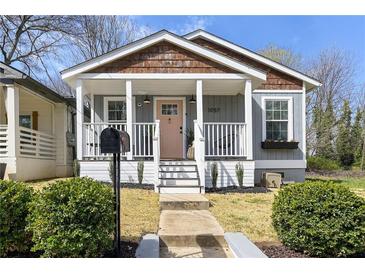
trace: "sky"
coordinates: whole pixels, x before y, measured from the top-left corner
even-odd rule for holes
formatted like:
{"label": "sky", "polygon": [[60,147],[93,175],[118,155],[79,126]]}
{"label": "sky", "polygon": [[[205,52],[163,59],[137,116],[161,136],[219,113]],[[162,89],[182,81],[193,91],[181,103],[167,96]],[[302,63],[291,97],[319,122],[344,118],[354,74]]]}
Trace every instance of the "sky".
{"label": "sky", "polygon": [[359,85],[365,83],[365,16],[135,16],[134,18],[141,28],[151,32],[166,29],[177,34],[185,34],[199,28],[204,29],[225,39],[247,48],[255,51],[264,47],[269,44],[275,44],[282,47],[289,48],[300,54],[305,59],[309,59],[318,55],[320,51],[326,48],[335,47],[340,48],[352,55],[355,61],[357,74],[355,76],[355,80]]}

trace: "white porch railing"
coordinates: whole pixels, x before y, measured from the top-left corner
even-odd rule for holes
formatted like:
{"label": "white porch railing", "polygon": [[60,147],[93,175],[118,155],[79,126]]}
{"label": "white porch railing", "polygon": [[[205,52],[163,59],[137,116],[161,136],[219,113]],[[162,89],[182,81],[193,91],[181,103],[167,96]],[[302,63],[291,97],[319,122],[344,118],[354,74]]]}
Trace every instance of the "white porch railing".
{"label": "white porch railing", "polygon": [[126,129],[126,123],[84,123],[83,126],[83,157],[88,157],[86,158],[95,157],[108,157],[108,154],[102,154],[100,151],[100,136],[102,131],[109,126],[118,129],[116,130],[125,131]]}
{"label": "white porch railing", "polygon": [[19,127],[19,153],[21,157],[25,157],[41,159],[56,159],[56,153],[55,136],[36,130],[31,129],[23,127]]}
{"label": "white porch railing", "polygon": [[247,157],[247,130],[246,123],[204,123],[205,150],[205,157]]}
{"label": "white porch railing", "polygon": [[[127,127],[126,123],[83,123],[83,157],[90,158],[99,158],[108,157],[111,155],[105,154],[100,153],[100,135],[102,131],[106,128],[110,126],[120,130],[126,131]],[[133,123],[133,136],[131,140],[130,139],[132,152],[134,157],[154,157],[154,152],[153,139],[155,135],[156,123]],[[122,155],[125,156],[124,152]]]}
{"label": "white porch railing", "polygon": [[6,125],[0,125],[0,157],[7,157],[8,153],[8,126]]}

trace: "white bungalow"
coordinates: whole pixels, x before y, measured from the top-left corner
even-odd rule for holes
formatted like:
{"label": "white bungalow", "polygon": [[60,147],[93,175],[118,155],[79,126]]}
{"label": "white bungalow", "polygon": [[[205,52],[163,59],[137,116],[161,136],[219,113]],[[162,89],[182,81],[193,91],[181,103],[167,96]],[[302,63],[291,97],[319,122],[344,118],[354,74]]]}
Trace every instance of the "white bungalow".
{"label": "white bungalow", "polygon": [[72,168],[73,156],[71,143],[67,144],[67,135],[72,143],[72,116],[75,111],[70,102],[52,90],[18,70],[12,67],[0,62],[0,178],[24,181],[47,178],[72,176]]}

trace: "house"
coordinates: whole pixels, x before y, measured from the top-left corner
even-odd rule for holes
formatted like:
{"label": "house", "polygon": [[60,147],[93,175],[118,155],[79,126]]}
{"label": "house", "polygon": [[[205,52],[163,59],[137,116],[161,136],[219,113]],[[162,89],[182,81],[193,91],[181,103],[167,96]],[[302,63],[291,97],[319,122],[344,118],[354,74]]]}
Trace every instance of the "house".
{"label": "house", "polygon": [[[218,167],[218,187],[238,185],[234,167],[239,161],[244,169],[244,186],[253,186],[259,182],[263,172],[272,171],[283,173],[284,180],[303,181],[306,167],[305,93],[321,85],[317,80],[207,32],[199,29],[182,37],[164,30],[67,69],[61,72],[62,78],[76,91],[77,109],[77,158],[80,163],[80,174],[102,180],[110,180],[108,169],[111,156],[100,154],[99,137],[102,130],[109,126],[127,131],[131,139],[131,151],[124,153],[121,163],[122,182],[137,182],[137,162],[144,160],[144,182],[154,184],[161,193],[199,193],[212,184],[211,167],[214,161]],[[90,101],[91,117],[90,122],[85,121],[82,107],[85,100]],[[194,160],[188,160],[188,146],[194,138]]]}
{"label": "house", "polygon": [[0,156],[1,178],[24,181],[55,177],[62,177],[71,176],[73,173],[72,169],[73,157],[72,139],[76,139],[72,135],[72,117],[76,110],[69,101],[47,87],[18,70],[10,66],[0,62]]}

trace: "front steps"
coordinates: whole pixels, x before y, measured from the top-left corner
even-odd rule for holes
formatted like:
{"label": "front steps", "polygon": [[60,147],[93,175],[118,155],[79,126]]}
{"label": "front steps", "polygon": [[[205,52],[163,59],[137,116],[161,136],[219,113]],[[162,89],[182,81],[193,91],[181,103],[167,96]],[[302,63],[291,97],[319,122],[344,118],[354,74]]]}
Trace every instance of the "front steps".
{"label": "front steps", "polygon": [[159,184],[157,187],[159,193],[193,193],[197,194],[202,192],[202,187],[200,183],[197,166],[195,161],[161,161],[159,168]]}
{"label": "front steps", "polygon": [[212,258],[233,257],[224,238],[224,231],[217,221],[209,211],[209,202],[206,198],[199,194],[160,194],[160,207],[161,211],[158,235],[160,240],[160,257],[164,258],[191,257],[208,257]]}

